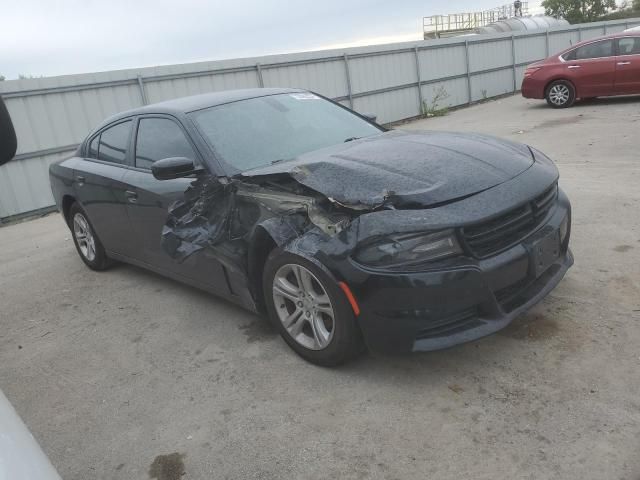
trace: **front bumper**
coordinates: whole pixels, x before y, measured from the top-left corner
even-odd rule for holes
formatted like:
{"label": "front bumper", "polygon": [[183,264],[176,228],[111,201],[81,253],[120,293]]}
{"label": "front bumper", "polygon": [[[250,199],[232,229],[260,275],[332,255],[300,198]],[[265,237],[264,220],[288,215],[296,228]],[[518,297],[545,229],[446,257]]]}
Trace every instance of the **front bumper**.
{"label": "front bumper", "polygon": [[[395,273],[369,271],[358,266],[360,279],[367,278],[353,286],[361,311],[358,320],[367,346],[374,352],[391,353],[437,350],[480,338],[504,328],[516,317],[543,299],[560,281],[573,263],[573,256],[568,246],[570,231],[570,205],[566,199],[558,203],[550,217],[532,233],[518,244],[492,257],[481,259],[466,257],[452,260],[450,265],[427,271]],[[569,226],[557,256],[549,260],[542,271],[533,261],[537,258],[532,249],[541,236],[558,234],[565,218]]]}
{"label": "front bumper", "polygon": [[539,99],[545,99],[545,87],[546,83],[540,79],[538,79],[534,76],[524,78],[521,88],[521,93],[524,98]]}

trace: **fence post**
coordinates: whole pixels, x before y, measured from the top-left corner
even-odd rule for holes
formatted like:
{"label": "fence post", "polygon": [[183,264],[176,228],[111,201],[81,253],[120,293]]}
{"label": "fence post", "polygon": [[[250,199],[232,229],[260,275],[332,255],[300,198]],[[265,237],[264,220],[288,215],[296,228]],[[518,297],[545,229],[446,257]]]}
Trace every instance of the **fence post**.
{"label": "fence post", "polygon": [[261,65],[258,61],[258,63],[256,63],[256,70],[258,79],[258,83],[260,88],[264,88],[264,82]]}
{"label": "fence post", "polygon": [[465,39],[465,56],[466,66],[467,86],[468,100],[468,104],[472,104],[472,96],[471,73],[470,69],[469,46],[469,41]]}
{"label": "fence post", "polygon": [[344,58],[346,78],[347,86],[348,96],[350,107],[353,111],[354,106],[353,101],[353,95],[351,81],[350,69],[349,65],[348,56],[346,52],[345,51],[343,59]]}
{"label": "fence post", "polygon": [[581,42],[582,40],[582,27],[578,27],[578,42]]}
{"label": "fence post", "polygon": [[604,35],[607,35],[608,31],[607,32],[608,28],[607,30],[607,25],[605,22],[604,27]]}
{"label": "fence post", "polygon": [[415,46],[414,49],[415,58],[417,75],[418,88],[419,108],[419,114],[422,115],[424,111],[424,102],[422,90],[421,70],[421,66],[419,56],[419,51],[417,46]]}
{"label": "fence post", "polygon": [[546,57],[548,58],[550,55],[550,34],[548,29],[547,28],[546,35]]}
{"label": "fence post", "polygon": [[517,89],[517,74],[516,63],[515,42],[515,38],[513,33],[511,36],[511,46],[512,62],[513,68],[512,66],[513,80],[513,93],[515,93]]}
{"label": "fence post", "polygon": [[141,75],[137,75],[137,79],[141,97],[143,106],[144,105],[148,105],[148,101],[144,85],[143,78]]}

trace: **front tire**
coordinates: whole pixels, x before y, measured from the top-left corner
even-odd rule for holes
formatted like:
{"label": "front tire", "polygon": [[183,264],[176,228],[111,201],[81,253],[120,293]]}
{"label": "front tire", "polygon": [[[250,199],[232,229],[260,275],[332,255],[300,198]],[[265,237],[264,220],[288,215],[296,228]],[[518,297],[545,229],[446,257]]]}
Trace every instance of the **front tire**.
{"label": "front tire", "polygon": [[551,83],[548,87],[546,93],[547,104],[556,109],[567,108],[571,107],[575,103],[576,97],[576,92],[574,87],[570,82],[563,80],[558,80]]}
{"label": "front tire", "polygon": [[266,262],[263,275],[263,288],[267,313],[285,341],[296,353],[309,362],[322,366],[333,367],[344,363],[352,359],[362,351],[362,341],[352,308],[342,291],[331,277],[319,267],[302,257],[277,249],[271,252]]}
{"label": "front tire", "polygon": [[89,268],[99,271],[109,268],[114,263],[108,257],[102,244],[91,224],[85,212],[78,203],[74,203],[70,208],[69,213],[69,224],[74,242],[79,255],[83,261]]}

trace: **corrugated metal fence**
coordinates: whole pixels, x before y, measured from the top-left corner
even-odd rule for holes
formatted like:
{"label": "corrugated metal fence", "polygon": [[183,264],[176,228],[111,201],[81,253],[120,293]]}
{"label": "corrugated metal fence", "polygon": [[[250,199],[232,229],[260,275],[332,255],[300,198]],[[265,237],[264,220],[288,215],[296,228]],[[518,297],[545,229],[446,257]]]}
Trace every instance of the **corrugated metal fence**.
{"label": "corrugated metal fence", "polygon": [[40,210],[53,204],[48,178],[48,164],[69,154],[94,126],[110,115],[131,108],[172,98],[226,89],[261,87],[297,87],[311,90],[332,98],[360,112],[376,112],[380,123],[390,123],[423,114],[423,105],[433,106],[434,98],[440,107],[463,105],[519,90],[524,69],[528,64],[546,57],[582,40],[620,31],[640,23],[640,18],[569,26],[544,31],[461,37],[420,42],[260,57],[46,78],[0,82],[0,91],[14,120],[19,142],[18,158],[0,168],[0,219]]}

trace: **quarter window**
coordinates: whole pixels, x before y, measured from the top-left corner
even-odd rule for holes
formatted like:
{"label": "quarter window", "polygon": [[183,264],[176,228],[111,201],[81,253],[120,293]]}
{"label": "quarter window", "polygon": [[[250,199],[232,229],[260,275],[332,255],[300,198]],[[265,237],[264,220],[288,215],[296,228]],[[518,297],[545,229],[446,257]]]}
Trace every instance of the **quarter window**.
{"label": "quarter window", "polygon": [[96,135],[91,142],[89,146],[88,157],[90,158],[97,159],[98,157],[98,144],[100,139],[100,135]]}
{"label": "quarter window", "polygon": [[635,55],[640,54],[640,37],[626,37],[618,40],[618,47],[619,55]]}
{"label": "quarter window", "polygon": [[194,151],[182,130],[174,121],[163,118],[142,118],[139,123],[136,147],[136,167],[143,168],[150,168],[154,162],[165,158],[178,157],[184,157],[195,160],[195,155]]}
{"label": "quarter window", "polygon": [[566,60],[580,60],[600,58],[613,56],[613,40],[607,40],[605,41],[601,41],[588,44],[578,48],[562,56]]}
{"label": "quarter window", "polygon": [[126,155],[130,137],[131,121],[126,121],[104,130],[99,137],[98,159],[109,162],[120,164],[126,164]]}

